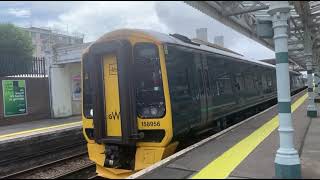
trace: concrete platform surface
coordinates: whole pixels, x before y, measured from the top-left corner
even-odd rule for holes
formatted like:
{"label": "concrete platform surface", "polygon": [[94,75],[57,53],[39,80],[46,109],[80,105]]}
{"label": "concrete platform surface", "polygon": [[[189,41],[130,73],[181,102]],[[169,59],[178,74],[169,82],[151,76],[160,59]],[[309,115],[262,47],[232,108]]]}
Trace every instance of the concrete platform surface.
{"label": "concrete platform surface", "polygon": [[[271,122],[272,117],[274,122],[278,122],[273,117],[277,116],[278,113],[276,105],[267,111],[263,112],[228,132],[201,145],[167,162],[157,166],[157,168],[147,168],[145,172],[131,176],[128,178],[155,179],[172,179],[197,178],[195,175],[207,168],[210,164],[223,156],[227,157],[220,164],[219,171],[231,170],[226,178],[235,178],[239,179],[246,178],[274,178],[274,165],[275,153],[279,146],[279,137],[277,129],[277,125],[272,124],[274,128],[270,130],[270,134],[266,134],[262,127]],[[299,105],[293,113],[293,123],[295,131],[295,138],[294,143],[297,150],[301,152],[306,134],[311,121],[306,115],[307,98],[304,91],[292,98],[292,103],[299,99]],[[250,136],[254,139],[261,139],[261,137],[252,137],[253,132],[255,134],[258,128],[266,135],[265,139],[258,143],[248,155],[245,155],[244,159],[239,160],[237,155],[241,156],[243,153],[242,148],[234,149],[235,146],[239,146],[240,143]],[[226,153],[230,151],[231,148],[233,158]],[[209,175],[203,178],[216,178],[216,176],[211,176]],[[239,164],[235,163],[234,159],[239,162]],[[234,166],[231,169],[227,166]],[[237,152],[237,150],[241,150],[241,152]]]}
{"label": "concrete platform surface", "polygon": [[[240,177],[257,178],[261,179],[262,178],[273,178],[275,174],[275,170],[274,163],[276,152],[279,147],[279,134],[277,129],[271,133],[250,155],[231,173],[230,177]],[[292,115],[294,130],[294,139],[295,149],[300,152],[301,152],[303,145],[304,137],[310,122],[310,118],[307,117],[306,109],[307,105],[307,101],[304,102]]]}
{"label": "concrete platform surface", "polygon": [[[318,180],[320,177],[320,117],[315,118],[311,119],[311,124],[310,124],[308,132],[307,132],[304,144],[301,155],[302,173],[302,177],[305,179],[317,178]],[[318,103],[318,111],[320,105]]]}

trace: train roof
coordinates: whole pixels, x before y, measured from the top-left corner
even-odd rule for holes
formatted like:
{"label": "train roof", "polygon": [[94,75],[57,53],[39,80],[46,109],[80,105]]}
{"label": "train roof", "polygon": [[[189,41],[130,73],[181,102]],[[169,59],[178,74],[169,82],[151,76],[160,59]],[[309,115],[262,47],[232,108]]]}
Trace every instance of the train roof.
{"label": "train roof", "polygon": [[[179,38],[175,36],[170,35],[151,30],[139,29],[120,29],[109,33],[123,32],[125,35],[140,33],[150,37],[155,40],[162,43],[167,43],[179,45],[196,49],[214,53],[230,57],[232,57],[239,60],[258,65],[271,68],[275,68],[275,65],[274,65],[243,56],[230,50],[226,50],[226,48],[220,48],[212,46],[209,46],[208,43],[201,43],[201,41],[194,41],[196,42],[190,40],[190,42],[185,42]],[[109,32],[105,35],[96,41],[102,41],[108,36]],[[289,70],[291,72],[299,74],[301,74],[298,72]]]}

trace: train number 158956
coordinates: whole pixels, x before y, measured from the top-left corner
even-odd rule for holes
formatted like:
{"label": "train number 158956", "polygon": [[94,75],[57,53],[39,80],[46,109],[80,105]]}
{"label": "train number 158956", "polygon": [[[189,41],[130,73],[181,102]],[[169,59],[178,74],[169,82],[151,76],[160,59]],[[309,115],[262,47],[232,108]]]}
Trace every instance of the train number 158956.
{"label": "train number 158956", "polygon": [[141,126],[146,127],[156,127],[154,126],[159,127],[160,125],[160,121],[144,121],[140,123],[143,125]]}

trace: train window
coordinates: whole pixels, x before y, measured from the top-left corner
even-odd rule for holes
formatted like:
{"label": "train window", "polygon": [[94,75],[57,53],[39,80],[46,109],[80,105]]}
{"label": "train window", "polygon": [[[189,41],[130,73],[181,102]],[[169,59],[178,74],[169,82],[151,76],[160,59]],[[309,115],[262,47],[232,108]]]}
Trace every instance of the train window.
{"label": "train window", "polygon": [[169,53],[166,57],[166,64],[169,78],[168,76],[170,87],[170,93],[171,95],[176,97],[191,96],[192,88],[192,70],[190,65],[191,65],[193,57],[193,54],[190,52],[181,50],[181,49],[176,47],[168,46],[168,49]]}
{"label": "train window", "polygon": [[158,51],[157,46],[151,43],[137,43],[134,47],[134,53],[135,75],[136,97],[136,103],[137,101],[136,107],[137,113],[140,118],[159,118],[164,116],[165,112],[165,106],[163,90],[160,64],[159,55]]}
{"label": "train window", "polygon": [[208,73],[208,69],[204,69],[204,77],[207,84],[208,90],[209,92],[208,93],[210,94],[210,86],[211,86]]}
{"label": "train window", "polygon": [[200,88],[200,93],[201,95],[204,94],[203,83],[203,78],[201,69],[198,69],[198,73]]}
{"label": "train window", "polygon": [[272,74],[272,73],[271,69],[270,71],[269,69],[268,72],[267,70],[265,74],[266,78],[266,83],[267,81],[266,85],[267,85],[266,89],[266,93],[271,93],[273,90]]}
{"label": "train window", "polygon": [[212,92],[213,95],[220,96],[225,94],[228,95],[233,95],[232,88],[231,78],[232,70],[231,68],[233,64],[229,61],[219,56],[213,56],[209,55],[211,56],[207,56],[208,60],[208,67],[210,72],[210,78],[212,83],[209,85],[213,88],[210,88],[215,92]]}
{"label": "train window", "polygon": [[191,70],[189,69],[185,69],[186,73],[187,90],[190,95],[191,93],[191,80],[190,76],[191,72],[190,73]]}
{"label": "train window", "polygon": [[234,72],[233,67],[237,67],[234,61],[232,61],[229,59],[223,56],[214,54],[207,54],[207,61],[210,80],[211,93],[209,95],[208,99],[208,103],[209,105],[219,109],[223,107],[228,104],[233,103],[235,100],[235,95],[233,91],[236,84],[234,80]]}
{"label": "train window", "polygon": [[234,92],[236,95],[237,96],[241,96],[240,94],[244,92],[245,92],[245,82],[244,73],[246,69],[246,68],[245,64],[238,62],[234,62],[234,65],[232,69],[234,73],[233,75],[234,81]]}
{"label": "train window", "polygon": [[88,68],[89,68],[88,61],[83,61],[83,113],[84,117],[88,119],[92,119],[93,117],[93,110],[92,95],[92,91],[93,91],[91,87],[89,78],[90,76]]}
{"label": "train window", "polygon": [[270,72],[267,77],[268,87],[270,87],[271,89],[272,85],[272,76]]}

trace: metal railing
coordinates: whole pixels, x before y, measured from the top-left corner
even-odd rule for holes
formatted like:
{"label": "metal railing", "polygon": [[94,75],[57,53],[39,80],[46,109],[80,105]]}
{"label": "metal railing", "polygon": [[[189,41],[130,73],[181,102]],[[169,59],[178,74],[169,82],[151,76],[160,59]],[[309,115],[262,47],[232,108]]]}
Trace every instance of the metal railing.
{"label": "metal railing", "polygon": [[5,57],[0,57],[0,77],[13,76],[18,77],[16,76],[23,77],[44,77],[46,76],[45,63],[45,58],[41,57],[34,57],[30,60],[26,59],[27,60],[19,58],[20,59],[18,59],[13,56],[9,56]]}

